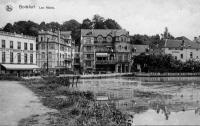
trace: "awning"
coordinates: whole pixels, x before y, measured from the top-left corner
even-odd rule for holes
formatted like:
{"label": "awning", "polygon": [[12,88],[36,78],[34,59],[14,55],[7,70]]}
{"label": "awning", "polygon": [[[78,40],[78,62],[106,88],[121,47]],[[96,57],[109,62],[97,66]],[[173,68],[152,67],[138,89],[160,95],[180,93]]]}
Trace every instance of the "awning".
{"label": "awning", "polygon": [[108,53],[96,53],[96,56],[100,56],[103,57],[101,56],[106,57],[108,56]]}
{"label": "awning", "polygon": [[30,70],[37,69],[40,68],[36,65],[31,65],[17,64],[0,64],[8,70]]}

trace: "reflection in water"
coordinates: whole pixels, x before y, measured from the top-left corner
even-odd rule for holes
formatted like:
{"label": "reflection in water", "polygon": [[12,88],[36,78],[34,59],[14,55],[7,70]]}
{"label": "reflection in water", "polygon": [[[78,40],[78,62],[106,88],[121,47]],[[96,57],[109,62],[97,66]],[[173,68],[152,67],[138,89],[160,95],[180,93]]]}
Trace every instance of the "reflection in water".
{"label": "reflection in water", "polygon": [[[107,96],[110,103],[114,104],[117,108],[123,111],[128,112],[134,115],[134,120],[135,124],[141,125],[150,124],[154,125],[157,124],[188,124],[192,123],[195,124],[200,124],[200,119],[194,115],[200,115],[200,106],[199,102],[200,90],[200,78],[196,77],[162,77],[150,78],[146,78],[121,78],[103,79],[81,80],[76,89],[85,91],[89,90],[94,92],[96,96]],[[185,122],[186,120],[193,120],[189,123]],[[185,121],[180,121],[184,119]],[[146,121],[142,120],[146,119]]]}

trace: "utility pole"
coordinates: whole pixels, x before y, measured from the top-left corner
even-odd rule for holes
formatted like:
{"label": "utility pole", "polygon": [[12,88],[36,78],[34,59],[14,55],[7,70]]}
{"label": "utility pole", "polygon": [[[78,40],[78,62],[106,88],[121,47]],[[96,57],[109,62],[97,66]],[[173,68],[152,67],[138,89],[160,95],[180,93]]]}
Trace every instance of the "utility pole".
{"label": "utility pole", "polygon": [[47,74],[49,70],[48,61],[48,48],[49,38],[47,38]]}

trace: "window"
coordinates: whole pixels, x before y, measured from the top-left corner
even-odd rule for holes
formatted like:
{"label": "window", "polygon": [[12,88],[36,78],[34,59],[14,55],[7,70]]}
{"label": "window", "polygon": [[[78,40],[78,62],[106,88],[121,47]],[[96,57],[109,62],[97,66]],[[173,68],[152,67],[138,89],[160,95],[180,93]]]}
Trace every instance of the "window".
{"label": "window", "polygon": [[97,39],[97,40],[99,43],[103,42],[103,37],[102,36],[98,36]]}
{"label": "window", "polygon": [[52,42],[49,46],[50,49],[55,49],[54,43],[53,45]]}
{"label": "window", "polygon": [[27,61],[27,54],[24,54],[24,62],[26,65]]}
{"label": "window", "polygon": [[193,58],[193,54],[194,53],[190,52],[190,58]]}
{"label": "window", "polygon": [[6,40],[2,40],[2,48],[6,48],[5,41]]}
{"label": "window", "polygon": [[13,41],[10,41],[10,48],[13,49]]}
{"label": "window", "polygon": [[122,55],[118,55],[118,60],[121,61],[122,61]]}
{"label": "window", "polygon": [[42,52],[41,58],[44,59],[45,57],[45,52]]}
{"label": "window", "polygon": [[91,44],[92,42],[90,37],[86,37],[84,38],[85,42],[83,43],[87,44]]}
{"label": "window", "polygon": [[61,45],[60,48],[61,51],[64,51],[64,46]]}
{"label": "window", "polygon": [[86,61],[86,65],[87,67],[91,67],[91,61]]}
{"label": "window", "polygon": [[122,46],[121,48],[121,44],[120,46],[119,44],[118,49],[121,50]]}
{"label": "window", "polygon": [[18,53],[17,55],[18,59],[18,63],[21,63],[21,53]]}
{"label": "window", "polygon": [[42,36],[40,40],[43,41],[43,37]]}
{"label": "window", "polygon": [[52,59],[52,52],[49,52],[48,57],[50,59]]}
{"label": "window", "polygon": [[13,52],[10,52],[10,63],[13,63]]}
{"label": "window", "polygon": [[32,65],[33,61],[33,54],[30,54],[30,62]]}
{"label": "window", "polygon": [[180,55],[181,59],[183,59],[183,54]]}
{"label": "window", "polygon": [[33,50],[33,45],[34,44],[30,43],[30,50]]}
{"label": "window", "polygon": [[126,50],[129,48],[126,46],[123,48]]}
{"label": "window", "polygon": [[5,52],[2,52],[2,62],[5,63],[6,61]]}
{"label": "window", "polygon": [[24,50],[27,50],[27,43],[24,43]]}
{"label": "window", "polygon": [[86,55],[87,59],[91,59],[91,55],[89,54]]}
{"label": "window", "polygon": [[112,42],[112,37],[111,36],[107,36],[106,41],[108,42]]}
{"label": "window", "polygon": [[44,49],[45,49],[45,45],[46,44],[42,43],[41,48]]}
{"label": "window", "polygon": [[17,49],[21,49],[21,42],[18,42],[18,46]]}
{"label": "window", "polygon": [[124,56],[124,60],[127,61],[128,61],[128,54],[125,54]]}
{"label": "window", "polygon": [[91,46],[86,46],[86,51],[91,51]]}

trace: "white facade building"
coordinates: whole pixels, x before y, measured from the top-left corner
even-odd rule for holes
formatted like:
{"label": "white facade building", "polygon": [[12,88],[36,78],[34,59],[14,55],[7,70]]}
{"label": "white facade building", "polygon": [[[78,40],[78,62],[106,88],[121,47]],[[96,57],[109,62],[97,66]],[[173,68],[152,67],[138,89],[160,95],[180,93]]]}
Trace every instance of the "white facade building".
{"label": "white facade building", "polygon": [[[37,65],[46,71],[48,67],[48,71],[53,72],[57,72],[66,73],[66,71],[71,70],[73,69],[73,65],[74,51],[74,44],[75,44],[72,40],[71,35],[71,31],[54,31],[56,32],[48,31],[40,31],[38,37],[37,45],[38,49],[37,54]],[[48,56],[47,54],[48,51]],[[48,65],[47,63],[48,60]]]}
{"label": "white facade building", "polygon": [[6,73],[21,74],[19,75],[26,74],[26,75],[29,74],[35,69],[39,67],[37,66],[36,65],[36,38],[31,36],[26,36],[22,34],[11,33],[0,31],[0,73]]}
{"label": "white facade building", "polygon": [[166,39],[164,45],[162,49],[164,54],[171,54],[175,59],[180,60],[184,62],[189,60],[193,60],[198,61],[200,60],[200,44],[198,43],[187,40],[171,40],[167,39],[167,41]]}

